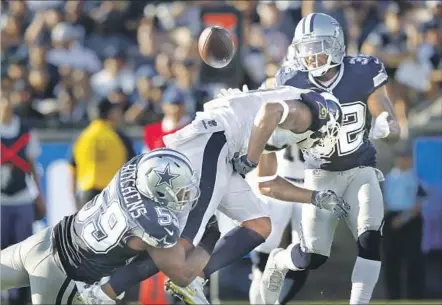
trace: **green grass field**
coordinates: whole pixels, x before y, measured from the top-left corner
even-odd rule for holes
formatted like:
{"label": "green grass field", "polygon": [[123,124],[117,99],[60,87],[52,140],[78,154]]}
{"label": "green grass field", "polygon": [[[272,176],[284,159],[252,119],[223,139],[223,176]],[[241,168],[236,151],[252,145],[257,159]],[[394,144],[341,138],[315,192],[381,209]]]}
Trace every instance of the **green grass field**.
{"label": "green grass field", "polygon": [[[430,305],[438,305],[442,304],[442,300],[431,300],[425,301],[427,300],[406,300],[390,302],[388,301],[376,300],[370,303],[373,305]],[[336,299],[332,301],[304,301],[294,302],[288,303],[294,305],[298,304],[313,305],[348,305],[348,300],[337,301]],[[248,305],[249,303],[245,301],[227,301],[220,304],[225,305]],[[128,305],[139,305],[139,303],[131,303]]]}

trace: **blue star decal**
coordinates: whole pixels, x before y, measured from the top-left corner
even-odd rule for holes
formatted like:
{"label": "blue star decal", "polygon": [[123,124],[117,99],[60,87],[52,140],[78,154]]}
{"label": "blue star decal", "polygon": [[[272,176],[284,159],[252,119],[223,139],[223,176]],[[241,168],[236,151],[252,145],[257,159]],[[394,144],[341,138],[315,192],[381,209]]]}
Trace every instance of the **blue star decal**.
{"label": "blue star decal", "polygon": [[166,184],[170,187],[172,188],[172,180],[175,179],[181,175],[177,174],[172,174],[170,171],[170,165],[168,164],[163,171],[154,170],[155,174],[157,175],[159,179],[155,186],[158,186],[162,184]]}

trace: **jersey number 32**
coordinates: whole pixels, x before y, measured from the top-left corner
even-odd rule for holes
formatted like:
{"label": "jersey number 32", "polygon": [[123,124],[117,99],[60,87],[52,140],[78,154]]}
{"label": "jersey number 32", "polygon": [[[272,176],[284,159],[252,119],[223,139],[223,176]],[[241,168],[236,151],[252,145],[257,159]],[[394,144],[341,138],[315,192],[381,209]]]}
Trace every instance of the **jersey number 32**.
{"label": "jersey number 32", "polygon": [[[364,137],[364,133],[366,126],[366,113],[367,109],[365,104],[361,102],[356,102],[352,103],[344,104],[341,105],[343,113],[344,119],[342,124],[338,143],[336,145],[338,150],[337,152],[339,156],[343,156],[351,154],[354,152],[362,145]],[[335,152],[333,150],[332,154]]]}

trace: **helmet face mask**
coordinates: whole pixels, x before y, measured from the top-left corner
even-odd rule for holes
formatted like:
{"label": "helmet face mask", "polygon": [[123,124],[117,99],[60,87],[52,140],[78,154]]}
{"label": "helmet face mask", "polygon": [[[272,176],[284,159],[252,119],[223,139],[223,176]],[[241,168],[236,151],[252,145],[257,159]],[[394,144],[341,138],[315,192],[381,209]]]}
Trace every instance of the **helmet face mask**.
{"label": "helmet face mask", "polygon": [[312,135],[313,137],[317,137],[320,139],[309,149],[302,150],[304,154],[312,159],[318,160],[319,159],[330,156],[333,152],[336,144],[339,140],[340,133],[343,120],[343,113],[340,105],[337,99],[329,93],[325,92],[320,94],[326,98],[327,104],[327,112],[329,116],[329,119],[326,125],[325,125],[317,132]]}
{"label": "helmet face mask", "polygon": [[[299,68],[301,71],[308,72],[314,77],[319,77],[323,75],[332,68],[341,64],[345,53],[345,47],[343,33],[342,29],[338,22],[332,17],[325,14],[317,13],[313,13],[303,18],[297,25],[292,43],[289,49],[289,54],[288,59],[293,59],[299,63]],[[309,20],[312,30],[305,34],[305,23]]]}

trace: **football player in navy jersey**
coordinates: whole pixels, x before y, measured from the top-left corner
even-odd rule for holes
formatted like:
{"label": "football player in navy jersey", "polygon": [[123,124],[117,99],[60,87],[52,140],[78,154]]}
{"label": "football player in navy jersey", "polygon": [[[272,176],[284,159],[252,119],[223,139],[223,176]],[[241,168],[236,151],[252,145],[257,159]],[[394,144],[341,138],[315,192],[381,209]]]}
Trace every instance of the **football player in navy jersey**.
{"label": "football player in navy jersey", "polygon": [[[344,116],[339,138],[333,149],[321,154],[320,158],[306,157],[305,187],[313,189],[331,189],[345,198],[351,206],[347,223],[357,243],[358,255],[351,278],[352,282],[350,304],[368,304],[378,279],[381,265],[380,254],[381,235],[380,230],[384,212],[382,195],[379,183],[383,178],[382,173],[376,169],[376,151],[369,139],[370,129],[373,138],[393,143],[399,139],[400,129],[395,119],[392,106],[385,88],[388,78],[383,65],[377,58],[363,55],[353,56],[346,56],[342,28],[336,20],[326,14],[312,13],[302,19],[297,26],[289,54],[289,61],[281,67],[276,76],[276,85],[288,85],[298,88],[326,91],[338,98]],[[294,271],[318,268],[325,263],[330,254],[330,250],[337,222],[328,211],[324,211],[308,206],[302,208],[302,238],[300,244],[292,244],[286,249],[276,249],[271,252],[261,281],[261,293],[266,304],[274,304],[278,299],[286,273],[290,270]],[[262,129],[275,127],[262,124],[258,120],[251,136],[246,159],[257,163],[268,140],[262,137]],[[259,162],[258,175],[273,177],[272,158],[265,154]],[[265,189],[273,181],[263,181],[260,187]],[[270,108],[268,113],[263,113],[262,118],[273,114]],[[374,117],[374,127],[370,126]]]}
{"label": "football player in navy jersey", "polygon": [[30,286],[33,304],[71,304],[78,291],[83,302],[87,304],[115,304],[114,300],[108,297],[98,286],[93,284],[114,273],[119,267],[128,266],[130,272],[144,274],[152,269],[152,264],[180,285],[186,286],[203,270],[220,235],[215,222],[209,221],[204,234],[198,246],[188,254],[179,242],[180,234],[179,214],[190,210],[199,197],[199,180],[188,158],[183,154],[171,149],[160,149],[135,157],[124,165],[105,189],[76,213],[66,217],[53,227],[48,228],[34,235],[22,242],[1,250],[1,288],[6,289]]}

